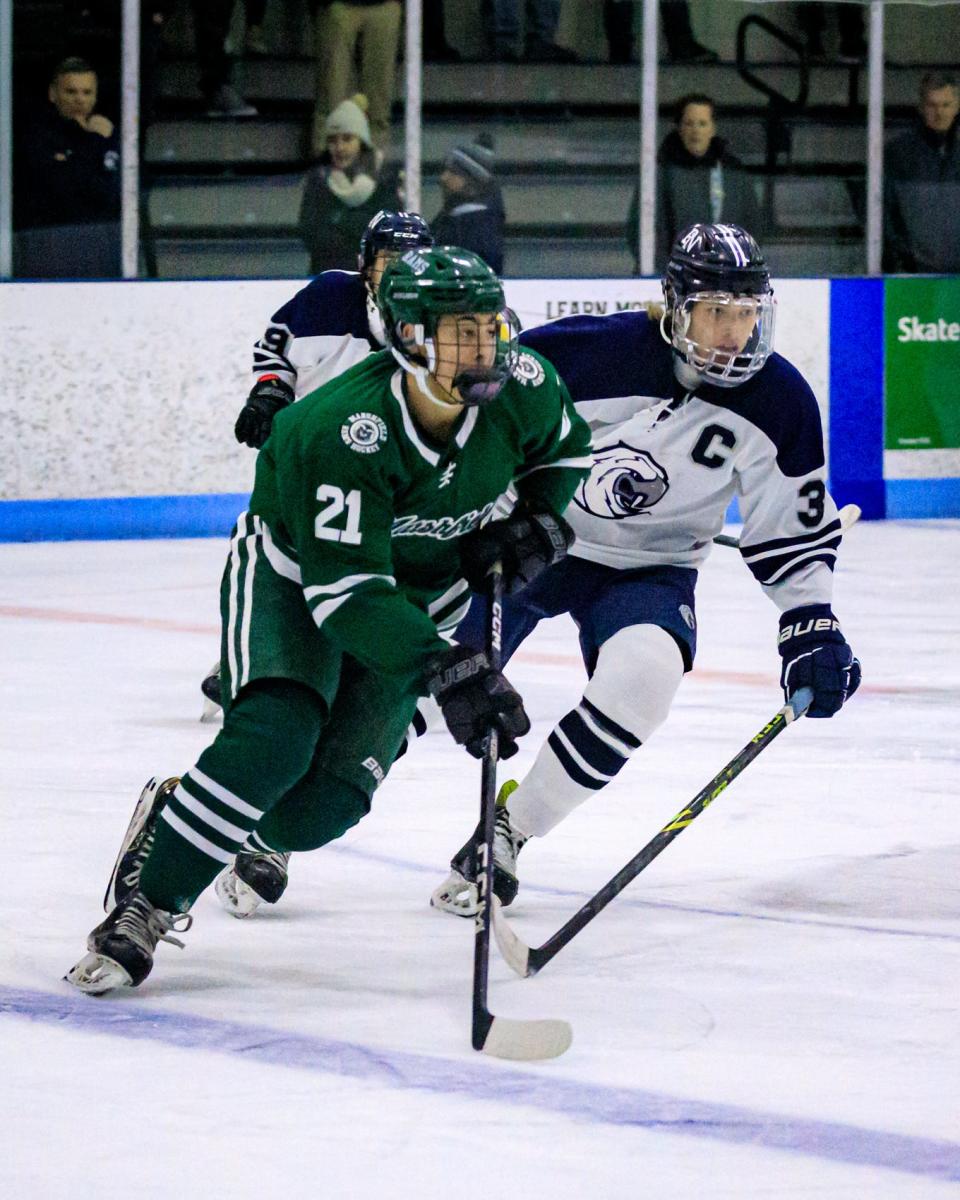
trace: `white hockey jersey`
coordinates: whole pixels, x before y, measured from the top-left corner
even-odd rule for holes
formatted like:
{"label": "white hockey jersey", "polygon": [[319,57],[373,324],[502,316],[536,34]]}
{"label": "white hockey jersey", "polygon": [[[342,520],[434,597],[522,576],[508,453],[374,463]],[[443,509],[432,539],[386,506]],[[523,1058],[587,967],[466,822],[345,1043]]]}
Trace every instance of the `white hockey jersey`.
{"label": "white hockey jersey", "polygon": [[831,603],[833,569],[842,534],[836,507],[826,488],[826,471],[821,421],[815,397],[797,369],[775,353],[756,376],[736,388],[722,389],[703,383],[691,392],[676,379],[673,353],[645,312],[630,311],[597,317],[569,317],[522,333],[520,340],[550,359],[567,385],[577,409],[593,430],[594,467],[564,515],[577,535],[571,554],[621,569],[663,565],[697,567],[706,559],[733,496],[738,496],[743,520],[740,553],[752,573],[781,612],[801,605]]}
{"label": "white hockey jersey", "polygon": [[[257,380],[266,375],[276,375],[293,389],[297,400],[302,398],[383,346],[376,332],[371,332],[371,313],[367,303],[367,291],[359,272],[327,271],[313,279],[274,314],[264,334],[254,347],[253,372]],[[379,316],[373,313],[373,325],[379,329]]]}

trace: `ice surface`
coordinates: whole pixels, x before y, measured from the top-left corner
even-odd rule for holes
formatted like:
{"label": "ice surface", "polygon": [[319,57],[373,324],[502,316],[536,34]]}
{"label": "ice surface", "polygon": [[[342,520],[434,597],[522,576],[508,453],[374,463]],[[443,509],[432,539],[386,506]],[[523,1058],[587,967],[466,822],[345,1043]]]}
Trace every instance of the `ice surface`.
{"label": "ice surface", "polygon": [[[554,1063],[518,1067],[473,1054],[468,1045],[472,925],[429,909],[428,896],[476,819],[480,768],[441,733],[429,735],[394,770],[369,817],[338,844],[293,860],[289,891],[278,908],[237,923],[204,895],[184,951],[161,945],[154,973],[139,992],[98,1000],[71,994],[60,976],[82,954],[127,817],[148,775],[184,772],[215,731],[200,722],[199,682],[217,652],[217,587],[225,546],[215,541],[0,545],[0,845],[3,849],[0,962],[0,1185],[9,1197],[419,1198],[481,1195],[603,1200],[638,1195],[664,1200],[923,1200],[956,1195],[960,1174],[960,744],[960,522],[860,524],[845,539],[834,604],[865,671],[862,691],[836,719],[792,725],[678,840],[536,978],[519,981],[492,953],[490,1007],[506,1017],[566,1017],[576,1030],[572,1050]],[[513,920],[524,939],[538,945],[655,833],[779,708],[774,611],[733,551],[717,549],[700,577],[700,655],[667,724],[605,792],[524,851]],[[525,770],[551,725],[578,698],[583,680],[573,627],[563,618],[543,624],[509,670],[536,722],[521,754],[501,771]]]}

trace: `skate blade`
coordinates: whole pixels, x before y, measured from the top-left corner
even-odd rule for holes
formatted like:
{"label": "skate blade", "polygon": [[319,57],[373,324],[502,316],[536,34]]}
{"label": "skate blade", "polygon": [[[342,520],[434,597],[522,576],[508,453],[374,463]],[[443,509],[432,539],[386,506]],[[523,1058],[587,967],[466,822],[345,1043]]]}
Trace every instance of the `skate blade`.
{"label": "skate blade", "polygon": [[86,994],[99,995],[119,988],[132,986],[132,979],[128,972],[114,960],[91,950],[64,976],[65,981]]}
{"label": "skate blade", "polygon": [[223,908],[237,919],[247,918],[257,910],[262,902],[261,897],[241,879],[240,879],[232,867],[224,871],[217,879],[215,885],[215,892]]}
{"label": "skate blade", "polygon": [[467,918],[475,916],[478,910],[477,890],[476,885],[468,881],[459,871],[453,870],[447,880],[431,894],[431,906],[454,915]]}

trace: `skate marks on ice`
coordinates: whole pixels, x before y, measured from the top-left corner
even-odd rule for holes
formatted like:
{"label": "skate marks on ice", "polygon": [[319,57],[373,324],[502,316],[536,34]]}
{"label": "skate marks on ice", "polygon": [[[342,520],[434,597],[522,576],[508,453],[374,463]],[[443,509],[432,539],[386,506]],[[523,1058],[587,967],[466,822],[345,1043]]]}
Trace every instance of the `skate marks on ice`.
{"label": "skate marks on ice", "polygon": [[[898,921],[960,922],[960,845],[936,847],[915,847],[904,844],[885,853],[863,856],[831,856],[810,868],[747,890],[744,898],[750,904],[765,910],[823,915],[827,917]],[[924,936],[923,931],[912,931],[918,936]]]}
{"label": "skate marks on ice", "polygon": [[664,1093],[595,1084],[561,1075],[552,1067],[527,1072],[474,1058],[446,1058],[323,1038],[291,1031],[170,1012],[144,1006],[0,986],[0,1017],[19,1018],[95,1035],[120,1037],[239,1057],[279,1067],[369,1081],[392,1089],[411,1090],[534,1109],[607,1126],[629,1127],[772,1150],[788,1151],[818,1160],[883,1168],[930,1180],[960,1181],[960,1143],[881,1131],[842,1122],[820,1121],[752,1110],[738,1105],[689,1100]]}
{"label": "skate marks on ice", "polygon": [[[902,927],[868,922],[882,916],[940,919],[960,917],[960,895],[957,882],[960,877],[960,847],[943,853],[954,855],[952,868],[946,864],[942,895],[953,894],[954,902],[947,901],[942,911],[918,902],[913,912],[886,913],[861,905],[845,909],[837,905],[828,913],[823,897],[838,897],[842,890],[833,866],[824,865],[815,872],[805,872],[797,887],[785,886],[782,880],[772,881],[733,896],[730,903],[701,904],[670,899],[661,885],[654,895],[641,893],[639,885],[617,897],[617,907],[772,924],[830,929],[899,938],[933,939],[960,943],[960,931]],[[334,843],[324,849],[328,853],[357,858],[432,879],[438,875],[436,864],[421,862],[347,843]],[[591,896],[589,891],[548,886],[524,880],[523,895],[548,897],[571,902],[573,911]],[[915,869],[921,877],[916,889],[918,896],[929,896],[932,884],[922,873],[922,865],[918,862]],[[875,857],[883,859],[938,852],[905,848]],[[528,916],[520,900],[511,907],[511,918]],[[572,913],[560,907],[553,914],[558,925]],[[551,931],[546,912],[541,935]],[[828,862],[858,863],[860,859],[832,859]],[[648,942],[649,951],[666,940]],[[809,905],[802,899],[804,893],[811,896]],[[822,873],[825,881],[821,884],[814,881]]]}

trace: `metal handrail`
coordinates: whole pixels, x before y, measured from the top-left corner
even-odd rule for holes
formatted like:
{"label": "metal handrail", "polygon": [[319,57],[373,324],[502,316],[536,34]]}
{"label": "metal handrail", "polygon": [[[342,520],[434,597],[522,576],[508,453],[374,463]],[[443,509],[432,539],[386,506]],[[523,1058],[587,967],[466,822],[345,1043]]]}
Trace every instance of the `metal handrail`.
{"label": "metal handrail", "polygon": [[[750,86],[768,98],[769,104],[764,126],[766,145],[763,186],[763,207],[765,228],[770,232],[774,226],[773,176],[780,153],[789,153],[791,141],[790,130],[785,122],[785,116],[801,111],[807,103],[810,79],[809,59],[804,45],[765,17],[751,14],[741,20],[737,28],[736,64],[739,75]],[[798,93],[792,99],[775,88],[753,71],[748,62],[746,48],[748,30],[754,27],[761,29],[797,55],[798,77]]]}
{"label": "metal handrail", "polygon": [[[772,104],[785,110],[798,111],[805,106],[809,94],[810,68],[806,47],[799,41],[766,18],[752,13],[741,20],[737,29],[736,64],[738,72],[745,82],[769,98]],[[799,71],[799,94],[792,100],[774,88],[751,69],[746,54],[746,39],[748,30],[754,26],[762,29],[774,39],[797,55]]]}

